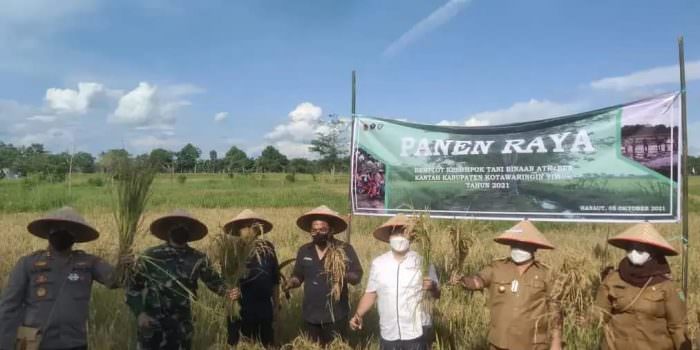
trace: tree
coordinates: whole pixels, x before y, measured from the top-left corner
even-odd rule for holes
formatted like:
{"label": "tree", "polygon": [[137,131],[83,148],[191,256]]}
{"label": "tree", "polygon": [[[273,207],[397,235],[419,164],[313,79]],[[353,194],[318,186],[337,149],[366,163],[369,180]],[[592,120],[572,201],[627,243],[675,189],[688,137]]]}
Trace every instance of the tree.
{"label": "tree", "polygon": [[230,173],[235,172],[244,172],[249,169],[253,166],[253,161],[247,157],[246,153],[240,149],[233,145],[225,155],[223,161],[226,171]]}
{"label": "tree", "polygon": [[321,158],[319,164],[323,169],[328,170],[335,174],[336,169],[346,169],[349,162],[348,154],[349,144],[347,132],[347,124],[334,115],[330,115],[328,121],[323,122],[322,126],[318,130],[316,139],[311,141],[310,151],[318,154]]}
{"label": "tree", "polygon": [[123,149],[112,149],[107,151],[100,154],[100,158],[98,162],[101,169],[105,172],[112,172],[120,162],[125,160],[130,157],[129,153]]}
{"label": "tree", "polygon": [[201,150],[188,142],[177,154],[176,168],[178,172],[193,172],[197,164],[197,160],[198,160],[201,154]]}
{"label": "tree", "polygon": [[73,154],[73,158],[72,162],[73,172],[90,173],[95,172],[95,158],[90,153],[84,152],[80,152]]}
{"label": "tree", "polygon": [[288,170],[289,172],[300,173],[314,173],[316,166],[313,161],[303,158],[295,158],[290,160]]}
{"label": "tree", "polygon": [[217,150],[212,150],[208,153],[210,157],[208,167],[209,171],[214,173],[218,172],[220,167],[219,164],[218,155],[216,151]]}
{"label": "tree", "polygon": [[281,172],[285,170],[289,162],[286,156],[280,153],[275,147],[271,146],[267,146],[262,152],[260,157],[258,157],[256,161],[256,165],[260,170],[270,172]]}
{"label": "tree", "polygon": [[152,150],[148,157],[150,162],[157,169],[161,171],[171,172],[173,170],[174,162],[174,152],[160,148],[155,148],[157,149]]}
{"label": "tree", "polygon": [[11,144],[5,144],[0,141],[0,170],[7,168],[11,168],[17,159],[20,155],[19,150]]}

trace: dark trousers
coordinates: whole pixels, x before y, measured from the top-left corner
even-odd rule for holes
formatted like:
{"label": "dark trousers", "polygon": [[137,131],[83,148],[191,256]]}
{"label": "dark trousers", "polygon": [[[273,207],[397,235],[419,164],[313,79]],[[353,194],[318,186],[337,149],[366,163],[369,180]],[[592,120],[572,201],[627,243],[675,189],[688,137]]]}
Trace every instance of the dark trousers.
{"label": "dark trousers", "polygon": [[419,337],[414,339],[408,340],[402,340],[388,341],[380,338],[380,350],[427,350],[428,348],[427,344],[423,337]]}
{"label": "dark trousers", "polygon": [[51,349],[54,350],[86,350],[88,349],[87,346],[81,346],[77,347],[66,348],[56,349]]}
{"label": "dark trousers", "polygon": [[313,324],[305,322],[306,329],[309,339],[323,346],[325,346],[332,342],[334,338],[338,337],[345,341],[347,337],[347,320],[339,320],[333,323]]}
{"label": "dark trousers", "polygon": [[228,322],[228,345],[236,345],[239,343],[241,335],[249,339],[261,343],[264,347],[272,346],[274,341],[274,333],[272,324],[272,320],[266,321],[254,321],[241,319],[237,320],[233,320],[229,317]]}

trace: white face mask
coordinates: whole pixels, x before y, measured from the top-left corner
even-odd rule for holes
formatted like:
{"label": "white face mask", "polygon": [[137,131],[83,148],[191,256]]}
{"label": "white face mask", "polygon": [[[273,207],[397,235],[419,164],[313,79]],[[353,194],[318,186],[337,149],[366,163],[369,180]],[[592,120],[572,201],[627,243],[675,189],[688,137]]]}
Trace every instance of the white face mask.
{"label": "white face mask", "polygon": [[513,247],[511,249],[511,258],[515,263],[519,264],[527,261],[533,258],[533,254],[530,252],[519,248]]}
{"label": "white face mask", "polygon": [[410,245],[410,241],[406,238],[402,236],[396,235],[395,236],[391,236],[389,241],[391,249],[395,252],[399,253],[403,253],[407,251],[408,250]]}
{"label": "white face mask", "polygon": [[647,262],[650,258],[650,253],[645,251],[639,251],[634,249],[629,251],[628,250],[627,257],[633,265],[637,265],[638,266],[642,265]]}

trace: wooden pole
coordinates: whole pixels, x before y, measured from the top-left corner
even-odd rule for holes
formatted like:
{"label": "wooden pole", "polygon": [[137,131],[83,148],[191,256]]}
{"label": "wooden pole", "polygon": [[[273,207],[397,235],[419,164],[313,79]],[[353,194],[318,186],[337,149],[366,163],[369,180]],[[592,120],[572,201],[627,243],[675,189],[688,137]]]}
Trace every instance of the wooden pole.
{"label": "wooden pole", "polygon": [[353,210],[352,193],[353,183],[354,169],[352,169],[352,164],[354,164],[352,157],[353,157],[354,130],[355,126],[356,102],[356,71],[354,70],[352,71],[351,104],[351,126],[350,131],[351,135],[350,140],[350,150],[349,154],[351,159],[349,173],[349,177],[348,198],[350,202],[350,214],[348,222],[348,226],[346,236],[346,240],[348,244],[351,242],[351,238],[353,214]]}
{"label": "wooden pole", "polygon": [[688,288],[688,263],[689,265],[688,252],[689,239],[688,230],[688,157],[687,132],[686,90],[684,55],[684,40],[682,35],[678,38],[680,78],[681,92],[681,113],[682,145],[682,184],[681,204],[682,224],[682,284],[684,295],[687,296]]}

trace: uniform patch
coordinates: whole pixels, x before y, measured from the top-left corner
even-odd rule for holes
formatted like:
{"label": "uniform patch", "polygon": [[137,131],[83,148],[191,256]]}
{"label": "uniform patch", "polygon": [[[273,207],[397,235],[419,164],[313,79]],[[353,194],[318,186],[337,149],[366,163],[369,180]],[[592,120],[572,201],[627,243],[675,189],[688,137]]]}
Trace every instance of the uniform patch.
{"label": "uniform patch", "polygon": [[76,282],[76,281],[80,280],[80,276],[77,273],[73,272],[68,275],[68,280],[72,282]]}
{"label": "uniform patch", "polygon": [[41,274],[36,277],[35,282],[38,284],[42,284],[48,282],[48,278],[47,275],[43,274]]}
{"label": "uniform patch", "polygon": [[36,296],[40,298],[42,298],[46,296],[48,292],[46,288],[42,287],[38,287],[36,291]]}
{"label": "uniform patch", "polygon": [[33,263],[34,267],[39,267],[39,268],[48,266],[48,261],[44,260],[39,260]]}
{"label": "uniform patch", "polygon": [[76,267],[84,268],[89,266],[89,263],[85,261],[81,261],[76,263]]}

